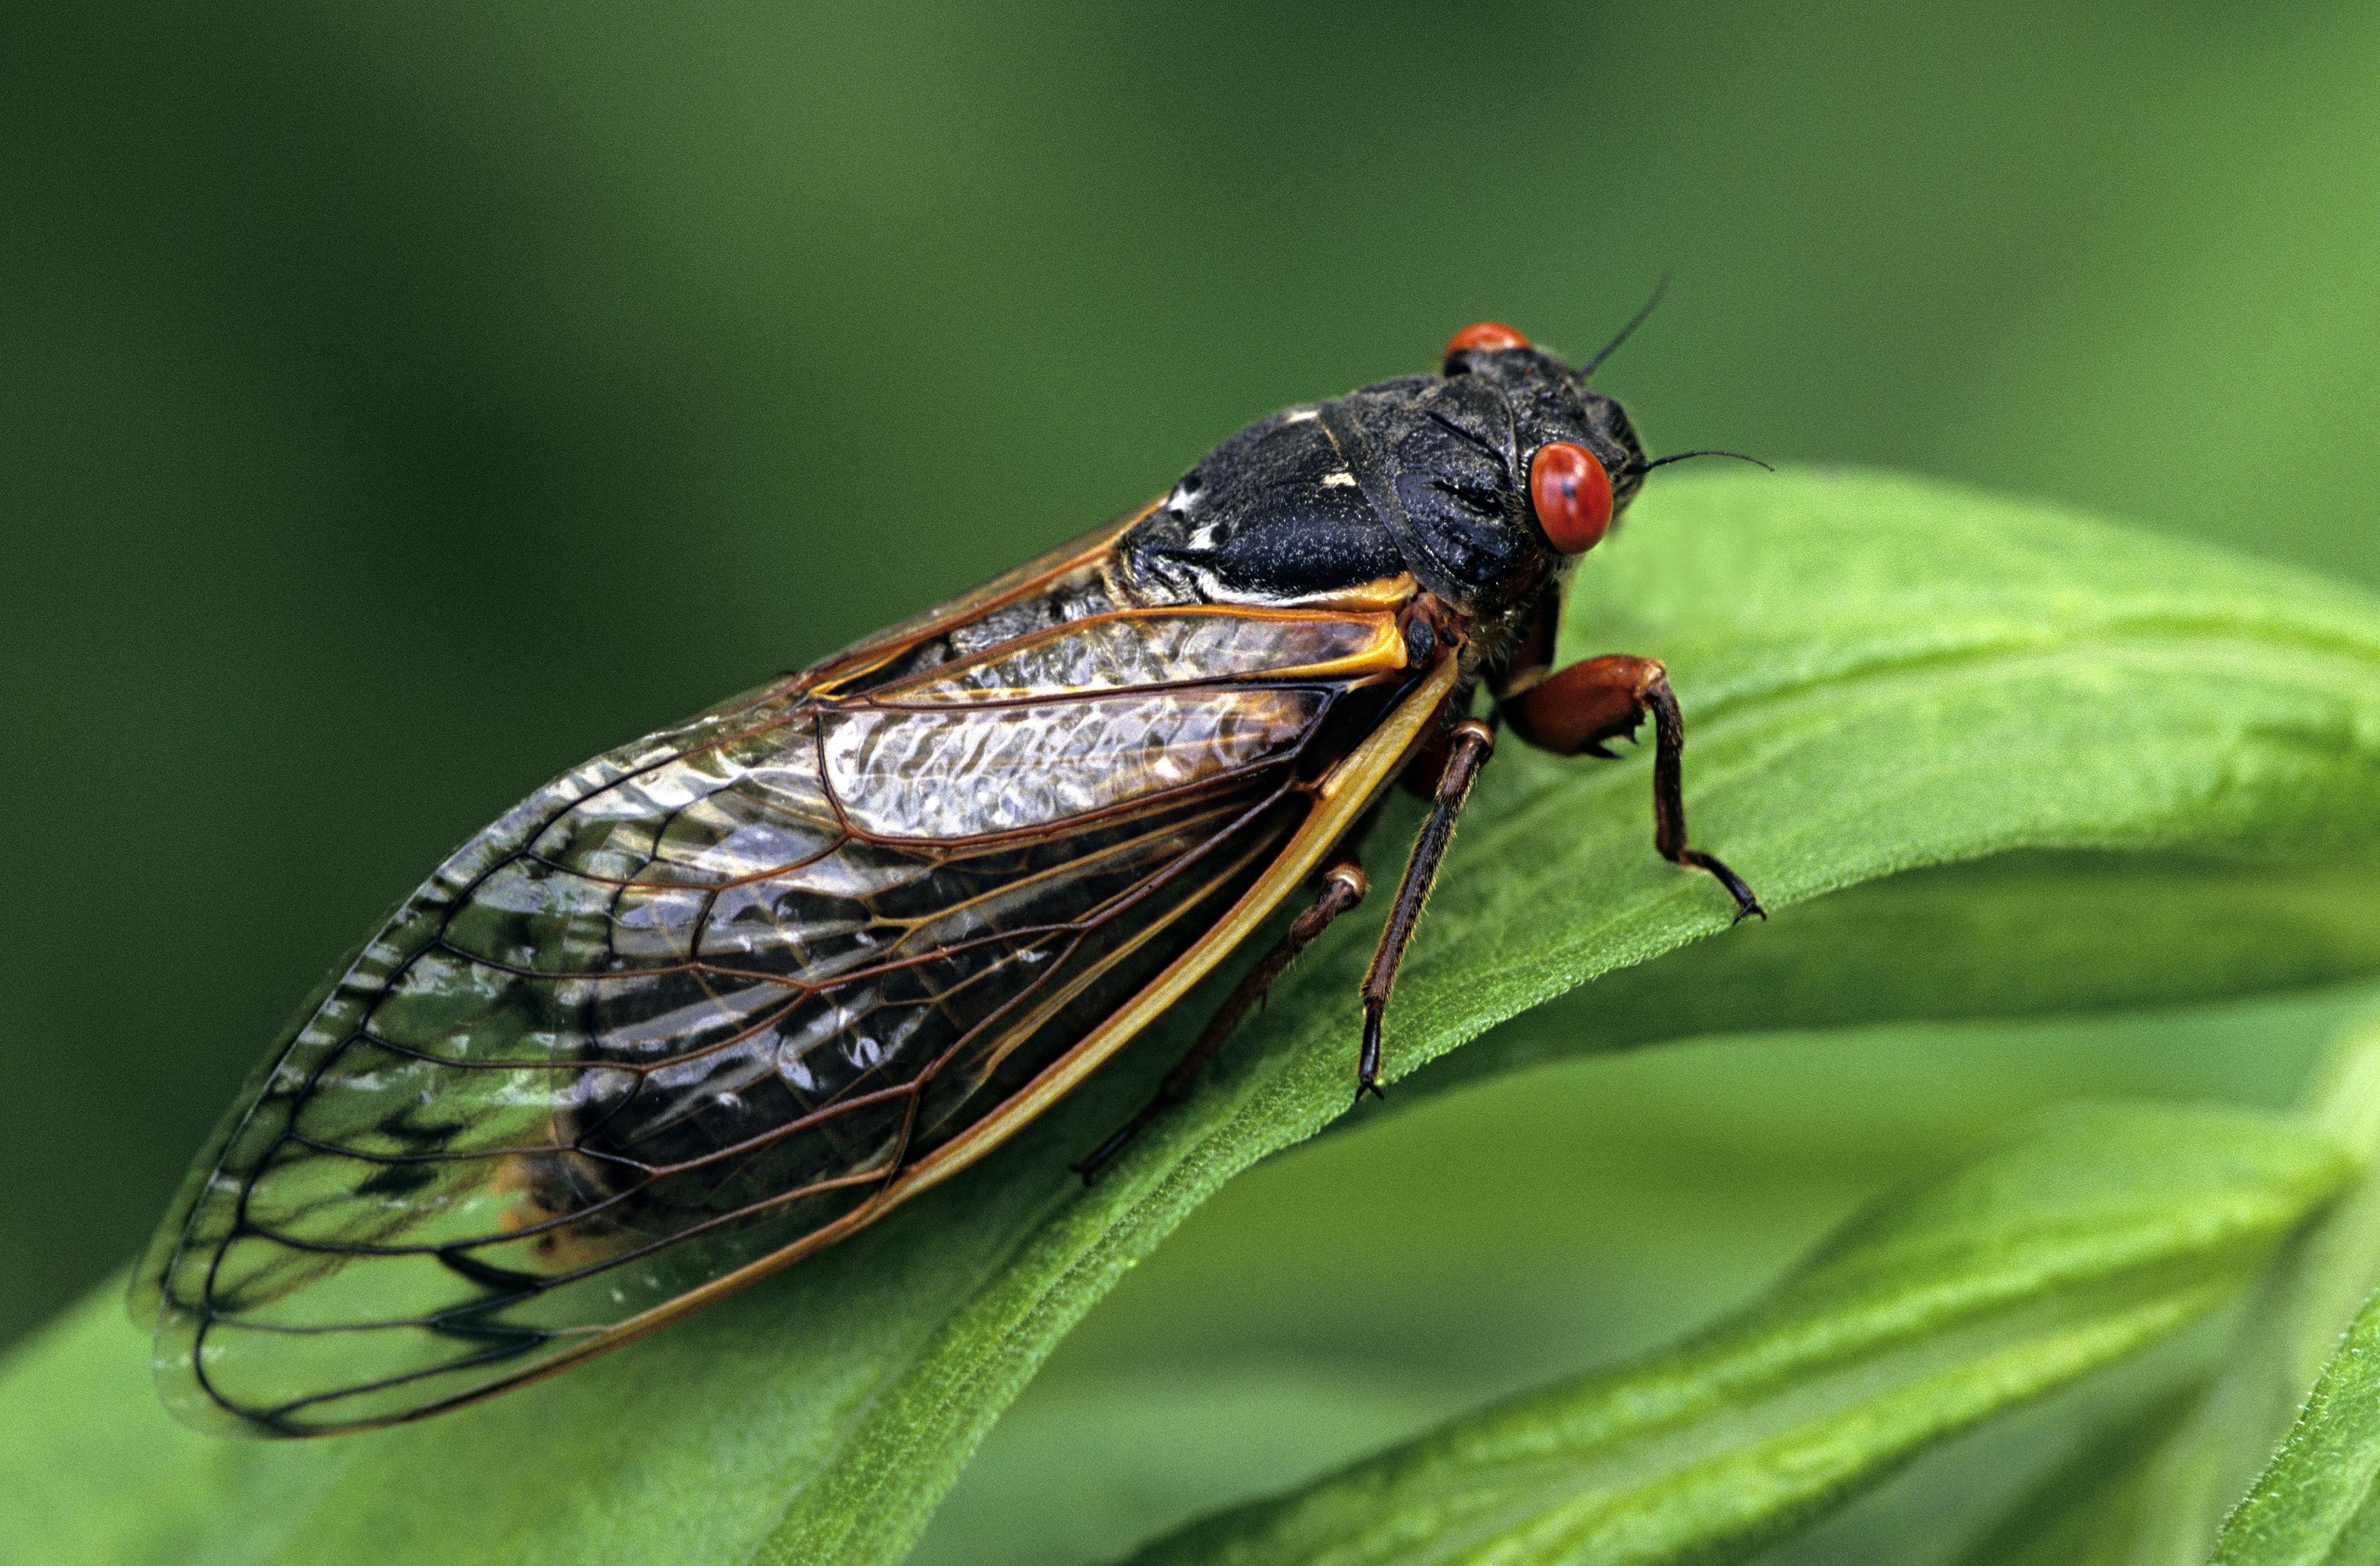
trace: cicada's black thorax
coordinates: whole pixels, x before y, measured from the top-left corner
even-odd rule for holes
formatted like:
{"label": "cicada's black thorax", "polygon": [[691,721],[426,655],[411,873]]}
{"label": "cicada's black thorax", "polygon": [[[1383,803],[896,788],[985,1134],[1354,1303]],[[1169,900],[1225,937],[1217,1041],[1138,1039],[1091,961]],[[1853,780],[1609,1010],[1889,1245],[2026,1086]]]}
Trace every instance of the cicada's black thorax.
{"label": "cicada's black thorax", "polygon": [[1535,349],[1456,353],[1444,374],[1399,378],[1269,417],[1231,436],[1187,472],[1161,504],[1121,540],[1121,554],[1137,583],[1166,600],[1276,604],[1324,599],[1402,573],[1464,615],[1491,621],[1536,598],[1560,574],[1565,558],[1549,547],[1531,515],[1528,475],[1534,453],[1551,441],[1576,442],[1594,453],[1612,478],[1615,504],[1623,507],[1640,483],[1644,455],[1626,416],[1613,400],[1583,387],[1562,361]]}

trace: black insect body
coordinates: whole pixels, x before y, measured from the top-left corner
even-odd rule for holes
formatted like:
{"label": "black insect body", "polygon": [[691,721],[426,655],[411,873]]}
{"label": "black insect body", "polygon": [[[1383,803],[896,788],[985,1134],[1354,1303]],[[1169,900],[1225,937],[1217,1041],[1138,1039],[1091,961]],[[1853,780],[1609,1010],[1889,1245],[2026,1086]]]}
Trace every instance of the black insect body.
{"label": "black insect body", "polygon": [[1155,1100],[1084,1161],[1095,1170],[1174,1099],[1300,949],[1366,893],[1353,843],[1381,793],[1402,774],[1433,795],[1367,975],[1356,1090],[1378,1090],[1382,1026],[1397,969],[1463,802],[1503,722],[1527,743],[1575,756],[1655,719],[1657,848],[1719,879],[1743,915],[1760,911],[1747,886],[1685,839],[1677,705],[1658,662],[1621,654],[1549,669],[1564,581],[1653,468],[1619,406],[1509,328],[1485,322],[1455,335],[1441,374],[1398,379],[1265,419],[1216,447],[1160,501],[888,633],[565,774],[456,851],[329,986],[262,1066],[194,1170],[142,1268],[138,1304],[156,1313],[160,1386],[177,1414],[206,1426],[282,1436],[368,1427],[453,1407],[577,1362],[823,1246],[983,1155],[1105,1061],[1309,883],[1321,891],[1231,995]]}

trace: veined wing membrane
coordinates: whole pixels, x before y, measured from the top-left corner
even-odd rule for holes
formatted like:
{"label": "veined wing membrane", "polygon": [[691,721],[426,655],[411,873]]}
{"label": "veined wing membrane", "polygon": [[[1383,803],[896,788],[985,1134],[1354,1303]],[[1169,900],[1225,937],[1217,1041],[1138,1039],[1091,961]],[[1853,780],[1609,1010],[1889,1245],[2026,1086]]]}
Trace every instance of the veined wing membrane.
{"label": "veined wing membrane", "polygon": [[[601,758],[543,789],[450,858],[336,980],[260,1075],[143,1270],[159,1295],[159,1368],[168,1403],[195,1423],[293,1434],[387,1422],[468,1399],[577,1356],[866,1221],[920,1159],[962,1138],[1186,951],[1254,882],[1310,812],[1308,742],[1354,688],[1344,649],[1372,649],[1372,702],[1392,698],[1392,647],[1374,615],[1318,628],[1311,615],[1282,619],[1273,670],[1245,659],[1235,683],[1083,689],[1083,668],[1115,664],[1115,619],[1084,623],[1097,650],[1038,626],[1028,648],[999,649],[1001,697],[913,702],[792,681]],[[1316,646],[1340,649],[1330,679],[1309,674]]]}

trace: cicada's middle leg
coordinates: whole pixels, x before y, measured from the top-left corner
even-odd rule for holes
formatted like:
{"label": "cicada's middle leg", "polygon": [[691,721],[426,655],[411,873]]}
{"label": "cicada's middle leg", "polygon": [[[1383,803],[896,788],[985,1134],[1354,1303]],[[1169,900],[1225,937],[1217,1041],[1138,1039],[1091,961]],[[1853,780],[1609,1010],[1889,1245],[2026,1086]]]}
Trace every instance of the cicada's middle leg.
{"label": "cicada's middle leg", "polygon": [[[1718,857],[1689,845],[1682,792],[1682,722],[1674,694],[1658,661],[1629,655],[1610,655],[1585,661],[1548,676],[1500,699],[1497,710],[1522,741],[1560,755],[1613,757],[1605,741],[1634,734],[1646,715],[1655,720],[1654,812],[1656,850],[1673,863],[1708,872],[1725,887],[1736,904],[1736,920],[1767,914],[1749,886]],[[1398,970],[1470,789],[1495,746],[1494,732],[1488,723],[1464,719],[1424,757],[1438,768],[1432,811],[1417,838],[1362,990],[1365,1017],[1356,1096],[1378,1095],[1384,1016]]]}
{"label": "cicada's middle leg", "polygon": [[1455,823],[1479,772],[1495,748],[1493,727],[1476,719],[1463,719],[1447,732],[1443,760],[1433,795],[1431,810],[1416,838],[1393,904],[1361,988],[1365,1016],[1358,1066],[1357,1102],[1367,1093],[1381,1097],[1378,1079],[1385,1014],[1398,971],[1451,838]]}

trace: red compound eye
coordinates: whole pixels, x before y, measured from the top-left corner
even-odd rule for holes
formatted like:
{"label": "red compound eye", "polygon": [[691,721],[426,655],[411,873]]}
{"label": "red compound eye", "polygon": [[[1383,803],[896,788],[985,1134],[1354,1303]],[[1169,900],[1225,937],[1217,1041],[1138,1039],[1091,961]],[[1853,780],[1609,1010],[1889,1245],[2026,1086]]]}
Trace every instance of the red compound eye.
{"label": "red compound eye", "polygon": [[1451,338],[1442,356],[1442,363],[1459,353],[1473,350],[1497,350],[1529,346],[1528,338],[1514,329],[1499,322],[1484,321],[1463,327]]}
{"label": "red compound eye", "polygon": [[1546,444],[1536,453],[1530,466],[1530,494],[1536,519],[1548,542],[1559,552],[1572,556],[1588,551],[1604,538],[1613,515],[1613,496],[1607,470],[1592,453],[1574,443],[1558,442]]}

